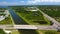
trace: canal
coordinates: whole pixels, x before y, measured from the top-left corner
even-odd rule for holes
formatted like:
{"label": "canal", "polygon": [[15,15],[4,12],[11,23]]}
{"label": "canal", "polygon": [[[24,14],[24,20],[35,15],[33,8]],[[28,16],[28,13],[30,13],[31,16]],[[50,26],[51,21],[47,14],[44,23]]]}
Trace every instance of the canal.
{"label": "canal", "polygon": [[15,23],[15,24],[20,25],[28,25],[28,23],[26,22],[20,17],[12,10],[10,9],[9,11]]}
{"label": "canal", "polygon": [[[12,10],[10,9],[9,11],[15,23],[15,24],[20,25],[30,25],[27,23],[20,17]],[[35,30],[27,29],[18,29],[18,31],[22,34],[37,34],[39,33]]]}

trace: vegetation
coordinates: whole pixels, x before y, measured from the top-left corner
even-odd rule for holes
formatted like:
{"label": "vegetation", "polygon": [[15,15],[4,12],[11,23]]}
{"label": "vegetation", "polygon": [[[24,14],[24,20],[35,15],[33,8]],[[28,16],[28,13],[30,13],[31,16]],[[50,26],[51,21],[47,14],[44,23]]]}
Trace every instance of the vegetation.
{"label": "vegetation", "polygon": [[12,21],[10,15],[8,17],[1,21],[0,22],[1,25],[5,24],[3,25],[12,24]]}
{"label": "vegetation", "polygon": [[19,34],[21,33],[17,30],[12,30],[11,34]]}
{"label": "vegetation", "polygon": [[[39,25],[44,23],[44,24],[48,22],[48,20],[46,18],[43,17],[43,15],[38,11],[37,12],[27,11],[25,9],[28,6],[20,7],[20,6],[17,7],[17,6],[13,7],[12,8],[15,12],[16,14],[23,18],[22,19],[24,19],[27,22],[31,23],[31,24],[37,24],[37,25],[39,24]],[[47,14],[52,17],[55,18],[57,21],[60,21],[60,6],[57,7],[57,6],[37,6],[41,10]],[[45,30],[45,32],[41,31],[42,33],[44,33],[44,34],[58,34],[57,31],[47,31]],[[20,31],[21,32],[21,34],[25,34],[27,31],[25,31],[25,32],[22,30]],[[52,23],[50,23],[52,25]],[[39,23],[37,24],[37,23]],[[59,30],[60,31],[60,30]],[[24,32],[24,33],[23,32]],[[59,34],[60,34],[60,33]]]}
{"label": "vegetation", "polygon": [[36,30],[26,29],[22,29],[18,31],[22,34],[39,34]]}
{"label": "vegetation", "polygon": [[57,31],[46,31],[45,34],[57,34]]}
{"label": "vegetation", "polygon": [[60,32],[58,32],[55,30],[38,30],[40,34],[59,34]]}
{"label": "vegetation", "polygon": [[41,10],[50,16],[54,18],[59,22],[60,22],[60,7],[59,9],[60,6],[45,6],[43,7],[39,7],[40,11]]}
{"label": "vegetation", "polygon": [[0,34],[6,34],[1,28],[0,30]]}
{"label": "vegetation", "polygon": [[[28,23],[32,24],[36,24],[39,25],[37,24],[44,25],[50,24],[50,22],[45,20],[44,17],[40,12],[41,11],[34,11],[36,12],[32,11],[27,11],[26,9],[28,8],[24,7],[12,7],[13,10],[21,17]],[[48,22],[49,22],[49,23],[48,24]]]}

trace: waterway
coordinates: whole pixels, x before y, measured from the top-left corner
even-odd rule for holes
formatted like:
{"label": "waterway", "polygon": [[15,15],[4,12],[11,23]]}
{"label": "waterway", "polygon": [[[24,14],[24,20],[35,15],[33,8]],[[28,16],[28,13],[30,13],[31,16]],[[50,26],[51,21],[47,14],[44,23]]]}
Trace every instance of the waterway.
{"label": "waterway", "polygon": [[20,17],[12,10],[10,9],[9,11],[15,23],[15,24],[20,25],[28,25],[28,23],[26,22]]}

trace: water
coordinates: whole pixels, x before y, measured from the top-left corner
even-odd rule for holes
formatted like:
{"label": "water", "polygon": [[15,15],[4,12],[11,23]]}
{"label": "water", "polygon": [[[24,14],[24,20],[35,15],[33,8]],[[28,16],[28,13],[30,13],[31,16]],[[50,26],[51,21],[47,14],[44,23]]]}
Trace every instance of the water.
{"label": "water", "polygon": [[15,23],[15,24],[24,25],[28,25],[28,23],[26,22],[20,17],[12,10],[9,10],[10,14],[11,14],[13,19]]}
{"label": "water", "polygon": [[19,29],[19,32],[22,34],[39,34],[36,30],[26,29]]}

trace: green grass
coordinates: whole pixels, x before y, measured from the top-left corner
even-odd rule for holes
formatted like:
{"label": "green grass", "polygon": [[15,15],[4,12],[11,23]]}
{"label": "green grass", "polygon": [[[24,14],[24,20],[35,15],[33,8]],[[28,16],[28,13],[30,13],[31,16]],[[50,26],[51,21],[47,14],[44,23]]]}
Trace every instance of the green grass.
{"label": "green grass", "polygon": [[4,29],[0,29],[0,34],[7,34],[2,30]]}
{"label": "green grass", "polygon": [[19,34],[21,33],[17,30],[12,30],[11,34]]}
{"label": "green grass", "polygon": [[39,30],[37,31],[41,34],[58,34],[60,33],[55,30]]}
{"label": "green grass", "polygon": [[8,17],[1,21],[0,20],[0,25],[5,25],[12,24],[12,21],[10,15]]}

